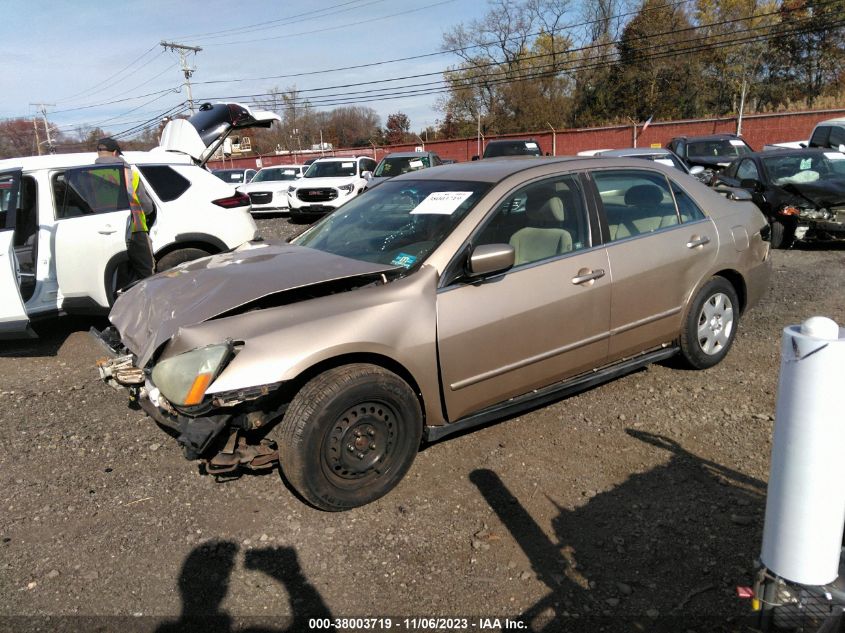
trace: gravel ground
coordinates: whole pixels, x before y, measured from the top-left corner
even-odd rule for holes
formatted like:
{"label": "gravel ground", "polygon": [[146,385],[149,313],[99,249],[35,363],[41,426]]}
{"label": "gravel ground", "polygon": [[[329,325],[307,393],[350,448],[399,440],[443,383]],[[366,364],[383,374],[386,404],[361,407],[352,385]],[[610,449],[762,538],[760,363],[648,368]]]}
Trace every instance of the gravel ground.
{"label": "gravel ground", "polygon": [[[506,629],[505,616],[534,631],[628,627],[647,631],[662,623],[674,630],[711,631],[748,611],[734,596],[734,585],[751,583],[752,561],[760,547],[782,328],[819,313],[845,323],[845,248],[827,247],[774,252],[772,285],[762,304],[743,318],[734,349],[720,366],[701,372],[656,366],[516,418],[423,448],[401,485],[382,500],[352,511],[329,515],[306,506],[285,487],[276,470],[219,483],[183,458],[175,441],[141,413],[127,408],[126,397],[98,382],[93,361],[101,355],[85,331],[104,322],[66,318],[40,328],[40,340],[1,344],[0,370],[0,630],[183,630],[198,616],[214,616],[200,630],[299,631],[316,627],[308,618],[392,617],[391,630]],[[284,237],[302,229],[280,217],[258,221],[265,237]],[[405,621],[412,617],[459,616],[468,622]],[[386,622],[352,622],[345,628],[386,630]]]}

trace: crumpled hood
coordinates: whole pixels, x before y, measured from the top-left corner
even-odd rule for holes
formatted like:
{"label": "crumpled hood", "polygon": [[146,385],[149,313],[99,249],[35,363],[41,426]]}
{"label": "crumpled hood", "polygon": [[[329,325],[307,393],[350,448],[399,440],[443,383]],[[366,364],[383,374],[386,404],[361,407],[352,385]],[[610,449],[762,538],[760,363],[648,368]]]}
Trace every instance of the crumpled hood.
{"label": "crumpled hood", "polygon": [[[317,250],[278,242],[249,242],[232,251],[186,263],[142,281],[117,298],[109,316],[110,320],[120,333],[122,341],[138,358],[138,366],[144,367],[157,348],[177,333],[180,327],[197,324],[253,301],[272,294],[329,281],[395,270],[395,266],[371,263],[347,258]],[[237,332],[232,332],[233,338],[237,338]]]}
{"label": "crumpled hood", "polygon": [[788,183],[780,187],[794,196],[800,196],[800,202],[807,200],[811,201],[820,208],[824,208],[837,207],[845,205],[845,182],[837,180],[826,180],[807,183]]}

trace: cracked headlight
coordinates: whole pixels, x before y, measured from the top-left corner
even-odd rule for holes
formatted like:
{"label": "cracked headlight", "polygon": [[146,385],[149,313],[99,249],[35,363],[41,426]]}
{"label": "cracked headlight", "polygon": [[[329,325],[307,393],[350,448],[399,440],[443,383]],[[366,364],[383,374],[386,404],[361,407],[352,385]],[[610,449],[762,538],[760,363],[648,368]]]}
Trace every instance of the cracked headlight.
{"label": "cracked headlight", "polygon": [[208,387],[231,356],[232,352],[232,343],[228,342],[196,349],[162,361],[152,369],[152,381],[162,394],[174,405],[193,406],[201,403]]}

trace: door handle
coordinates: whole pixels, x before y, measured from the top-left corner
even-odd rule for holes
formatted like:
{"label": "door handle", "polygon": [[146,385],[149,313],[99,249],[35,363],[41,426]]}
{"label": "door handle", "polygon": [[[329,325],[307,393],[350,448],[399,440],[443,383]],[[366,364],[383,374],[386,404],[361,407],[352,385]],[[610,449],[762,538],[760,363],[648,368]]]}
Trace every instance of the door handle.
{"label": "door handle", "polygon": [[99,233],[103,235],[109,235],[114,233],[117,231],[110,225],[105,225],[98,230],[98,234]]}
{"label": "door handle", "polygon": [[694,236],[686,244],[687,248],[694,248],[700,246],[706,245],[711,241],[709,237],[705,236],[700,237]]}
{"label": "door handle", "polygon": [[606,272],[602,269],[593,270],[587,269],[581,269],[576,276],[571,279],[572,283],[577,285],[594,281],[604,276]]}

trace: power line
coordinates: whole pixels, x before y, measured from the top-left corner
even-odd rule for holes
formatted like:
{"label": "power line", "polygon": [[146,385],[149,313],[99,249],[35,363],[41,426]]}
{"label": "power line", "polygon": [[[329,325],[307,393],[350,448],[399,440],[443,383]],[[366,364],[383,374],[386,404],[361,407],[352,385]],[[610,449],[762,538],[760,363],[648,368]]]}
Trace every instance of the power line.
{"label": "power line", "polygon": [[[461,89],[477,87],[484,84],[493,85],[504,83],[526,81],[556,76],[563,72],[574,72],[608,66],[612,61],[601,61],[587,64],[582,63],[562,70],[556,67],[553,71],[537,73],[535,69],[526,69],[522,75],[490,79],[490,72],[484,78],[459,80],[456,85],[447,81],[430,83],[442,85],[441,87],[413,90],[404,90],[410,85],[364,92],[369,94],[362,97],[343,97],[339,99],[320,101],[313,105],[324,107],[402,98],[413,96],[422,96],[450,92],[454,89]],[[684,48],[675,48],[671,50],[638,56],[637,61],[646,61],[668,57],[674,57],[682,54],[699,52],[764,41],[786,35],[795,35],[811,31],[812,27],[780,30],[771,33],[728,40],[715,44],[698,44]],[[264,95],[241,95],[233,97],[220,97],[206,100],[241,99],[259,97]],[[754,31],[763,27],[756,27],[735,32],[734,34]],[[835,27],[845,25],[844,20],[831,25]],[[595,59],[608,58],[611,54],[596,56]],[[385,93],[386,90],[395,90],[399,92]],[[299,104],[313,104],[310,100]],[[662,44],[649,47],[667,46]],[[539,68],[552,66],[548,64]],[[376,96],[375,92],[383,92]],[[697,40],[707,39],[706,36]]]}
{"label": "power line", "polygon": [[[379,85],[394,82],[442,75],[448,72],[458,72],[463,69],[448,70],[409,75],[365,82],[358,82],[307,89],[298,89],[297,93],[309,93],[343,89],[368,85]],[[704,29],[772,15],[772,12],[748,18],[741,18],[689,27],[685,29],[666,31],[636,38],[636,40],[647,40],[663,36]],[[559,52],[530,55],[521,58],[519,62],[525,62],[557,56],[568,55],[597,49],[601,51],[607,50],[608,44],[618,44],[622,40],[616,40],[605,44],[595,44]],[[382,90],[390,90],[429,85],[444,84],[449,84],[452,80],[448,78],[440,81],[386,88]],[[468,69],[476,71],[488,68],[500,67],[502,63],[497,61],[474,65]],[[273,92],[239,95],[234,98],[257,98],[274,96]],[[770,25],[761,25],[731,32],[732,35],[768,28]],[[710,39],[712,35],[704,35],[686,42]],[[346,90],[342,95],[367,93],[373,91],[359,91],[351,93]],[[602,57],[614,57],[614,52],[603,53]],[[581,69],[578,67],[560,70],[571,72]],[[645,48],[655,48],[665,45],[658,43]],[[492,74],[505,74],[510,71],[500,71]],[[338,95],[321,95],[319,98]],[[574,62],[560,62],[566,64],[571,64]],[[308,102],[313,102],[311,97]],[[304,103],[301,99],[298,103]]]}
{"label": "power line", "polygon": [[[230,34],[235,35],[239,31],[247,31],[257,27],[274,28],[266,25],[276,24],[284,22],[283,26],[300,21],[306,21],[296,19],[320,13],[331,12],[334,14],[340,13],[343,11],[332,11],[338,8],[361,2],[363,0],[349,0],[349,1],[326,7],[287,17],[234,28],[211,32],[191,35],[181,36],[180,39],[188,39],[197,40]],[[375,2],[371,2],[367,4],[372,4]]]}
{"label": "power line", "polygon": [[79,96],[83,95],[98,87],[111,81],[115,77],[116,77],[130,68],[144,57],[155,49],[157,45],[154,45],[137,58],[115,73],[111,75],[89,88],[64,99],[58,101],[61,103],[72,100]]}

